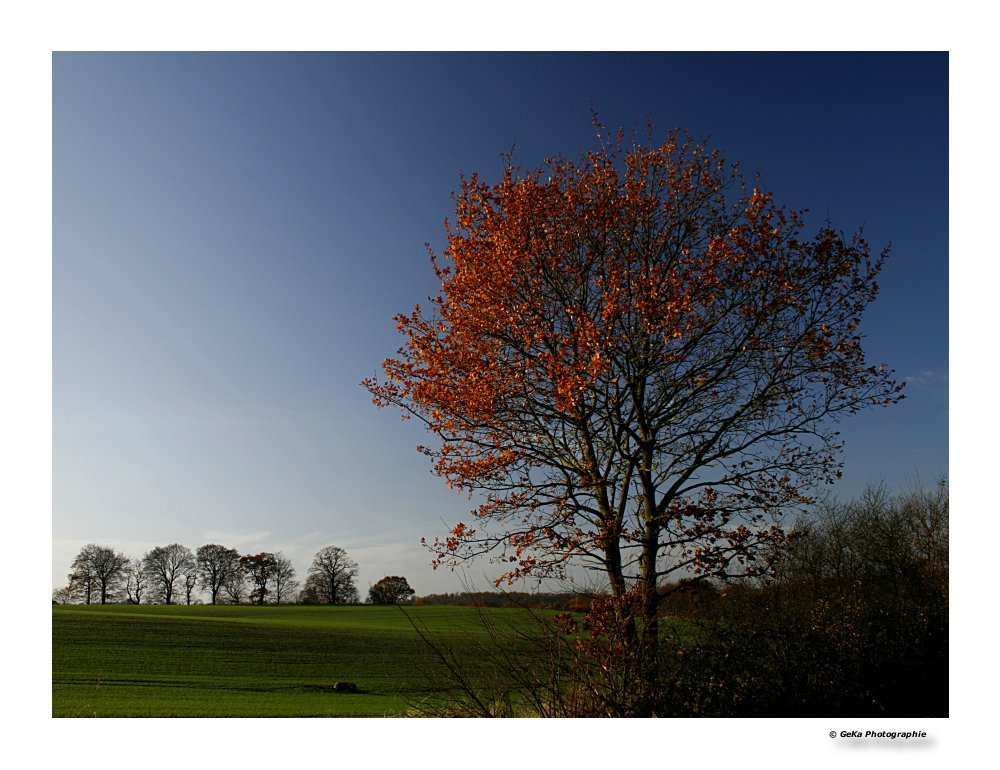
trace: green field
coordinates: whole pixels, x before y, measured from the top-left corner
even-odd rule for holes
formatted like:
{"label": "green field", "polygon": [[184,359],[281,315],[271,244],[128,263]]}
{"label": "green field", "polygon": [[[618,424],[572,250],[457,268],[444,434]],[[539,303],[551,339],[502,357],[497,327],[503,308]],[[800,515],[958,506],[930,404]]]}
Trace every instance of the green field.
{"label": "green field", "polygon": [[[361,717],[402,716],[420,713],[420,704],[444,696],[439,661],[411,624],[407,614],[428,636],[460,654],[466,653],[469,665],[476,666],[476,645],[487,637],[477,610],[466,607],[436,606],[406,608],[406,615],[399,607],[213,606],[58,605],[53,607],[53,717],[152,717],[279,717],[338,716]],[[525,627],[533,622],[528,612],[514,609],[489,609],[490,622],[501,627]],[[332,685],[343,680],[357,684],[357,693],[335,692]]]}

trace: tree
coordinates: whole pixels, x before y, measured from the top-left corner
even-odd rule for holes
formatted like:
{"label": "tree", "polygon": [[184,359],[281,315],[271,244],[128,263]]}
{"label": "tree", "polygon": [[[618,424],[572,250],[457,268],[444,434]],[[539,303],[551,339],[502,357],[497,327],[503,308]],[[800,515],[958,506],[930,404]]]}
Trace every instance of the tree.
{"label": "tree", "polygon": [[527,172],[508,162],[501,181],[490,185],[475,175],[462,180],[443,256],[429,253],[442,289],[427,313],[420,307],[395,317],[405,345],[383,364],[384,378],[364,381],[378,407],[393,406],[422,421],[437,443],[420,448],[451,487],[480,496],[473,523],[461,522],[434,544],[436,564],[452,565],[485,554],[508,566],[501,580],[564,576],[573,564],[601,569],[611,593],[610,612],[626,647],[637,655],[644,683],[636,688],[637,712],[647,711],[658,644],[658,588],[669,576],[701,578],[763,573],[786,534],[779,525],[781,514],[807,506],[817,485],[834,481],[841,471],[837,417],[903,398],[890,370],[866,363],[858,330],[863,311],[877,294],[876,278],[888,253],[872,259],[860,232],[849,239],[826,225],[811,239],[803,238],[804,215],[778,206],[769,191],[747,187],[736,166],[677,130],[656,145],[651,127],[646,141],[607,135],[598,124],[599,145],[575,161],[558,156]]}
{"label": "tree", "polygon": [[75,581],[83,587],[87,604],[91,602],[91,587],[100,593],[100,604],[106,604],[109,598],[114,599],[124,578],[126,567],[129,561],[128,557],[110,547],[89,544],[83,547],[72,563],[73,573],[70,577],[71,584]]}
{"label": "tree", "polygon": [[69,603],[81,603],[90,604],[92,599],[93,594],[96,581],[94,574],[88,569],[76,569],[68,575],[68,583],[65,589],[64,597],[73,597]]}
{"label": "tree", "polygon": [[349,604],[358,602],[358,593],[355,582],[359,566],[349,557],[343,549],[336,546],[328,546],[316,553],[309,571],[317,576],[316,587],[325,604]]}
{"label": "tree", "polygon": [[250,593],[250,599],[252,603],[263,605],[269,592],[268,585],[273,578],[277,568],[277,559],[273,553],[263,552],[253,555],[245,555],[240,558],[240,562],[247,579],[254,587]]}
{"label": "tree", "polygon": [[408,601],[415,593],[404,576],[385,576],[369,588],[368,603],[379,605],[398,604]]}
{"label": "tree", "polygon": [[149,584],[149,577],[145,570],[141,559],[131,559],[124,570],[125,578],[126,592],[127,602],[134,604],[140,604],[143,596]]}
{"label": "tree", "polygon": [[182,582],[186,604],[191,605],[194,592],[197,586],[198,580],[197,572],[192,566],[191,571],[184,573],[182,577],[183,583]]}
{"label": "tree", "polygon": [[298,582],[295,578],[296,572],[290,560],[280,552],[275,554],[275,564],[274,571],[271,577],[273,589],[273,595],[275,604],[281,604],[283,599],[287,599],[288,595],[297,588]]}
{"label": "tree", "polygon": [[229,574],[223,586],[225,597],[227,602],[233,604],[241,604],[246,595],[246,573],[241,562],[237,568]]}
{"label": "tree", "polygon": [[928,595],[923,595],[913,604],[923,604],[927,611],[932,604],[947,606],[949,523],[949,492],[946,481],[940,480],[932,491],[917,487],[897,497],[892,497],[884,486],[869,486],[857,500],[845,504],[830,500],[821,505],[817,514],[800,520],[796,527],[800,536],[782,556],[778,576],[785,582],[821,595],[824,590],[861,587],[867,597],[876,597],[885,603],[899,601],[908,596],[916,596],[919,589],[926,589]]}
{"label": "tree", "polygon": [[233,575],[239,568],[240,555],[237,550],[228,548],[217,544],[207,544],[197,548],[197,571],[201,581],[202,588],[209,592],[213,606],[217,602],[220,592]]}
{"label": "tree", "polygon": [[79,602],[79,596],[73,589],[72,585],[68,585],[54,590],[52,596],[52,604],[73,604]]}
{"label": "tree", "polygon": [[314,605],[329,604],[329,598],[325,590],[325,582],[322,576],[316,573],[309,573],[299,594],[297,600],[299,604]]}
{"label": "tree", "polygon": [[161,600],[168,605],[172,603],[177,580],[195,569],[195,558],[190,549],[180,544],[176,543],[167,546],[157,547],[148,552],[143,558],[143,567],[151,582],[153,589],[157,591]]}

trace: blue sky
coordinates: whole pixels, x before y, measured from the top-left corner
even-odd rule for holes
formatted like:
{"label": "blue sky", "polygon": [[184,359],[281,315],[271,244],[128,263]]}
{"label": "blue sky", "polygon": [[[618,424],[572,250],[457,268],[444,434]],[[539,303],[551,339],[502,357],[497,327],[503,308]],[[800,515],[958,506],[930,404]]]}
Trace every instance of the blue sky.
{"label": "blue sky", "polygon": [[[52,326],[53,586],[63,585],[73,555],[87,541],[114,545],[137,557],[156,544],[221,542],[247,552],[282,550],[304,576],[313,552],[338,544],[359,562],[361,591],[385,574],[405,574],[418,593],[462,590],[458,576],[431,570],[418,539],[437,535],[468,511],[468,501],[446,490],[413,447],[424,439],[418,426],[375,409],[360,382],[400,345],[391,317],[437,291],[423,243],[440,248],[461,171],[496,178],[507,149],[528,167],[555,152],[574,154],[592,143],[591,106],[609,126],[643,127],[649,114],[662,131],[677,125],[704,136],[793,208],[810,208],[814,227],[827,218],[848,233],[862,225],[874,252],[893,243],[879,298],[866,317],[867,353],[910,383],[902,404],[844,421],[846,476],[834,493],[848,499],[872,481],[898,489],[918,478],[927,484],[948,471],[949,306],[948,63],[947,54],[511,54],[77,54],[53,57],[53,263]],[[485,566],[467,577],[481,587]]]}

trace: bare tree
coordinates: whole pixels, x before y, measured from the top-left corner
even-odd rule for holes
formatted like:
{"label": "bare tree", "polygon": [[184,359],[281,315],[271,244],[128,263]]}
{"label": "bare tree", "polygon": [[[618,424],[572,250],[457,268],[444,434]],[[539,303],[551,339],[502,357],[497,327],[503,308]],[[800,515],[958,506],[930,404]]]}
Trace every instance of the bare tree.
{"label": "bare tree", "polygon": [[149,583],[149,577],[145,571],[141,559],[131,559],[125,569],[125,582],[127,602],[134,604],[140,604],[143,595],[147,590]]}
{"label": "bare tree", "polygon": [[124,570],[128,563],[128,557],[110,547],[88,544],[79,553],[73,562],[73,575],[71,575],[71,584],[74,575],[78,576],[77,580],[86,585],[86,604],[91,602],[91,588],[99,592],[101,604],[106,604],[109,598],[113,599],[117,593],[124,578]]}
{"label": "bare tree", "polygon": [[280,552],[274,554],[275,558],[275,566],[273,574],[271,577],[273,589],[273,597],[275,604],[280,604],[298,585],[298,581],[295,579],[296,571],[290,560]]}
{"label": "bare tree", "polygon": [[309,573],[297,598],[298,604],[312,605],[327,604],[329,603],[322,576],[316,573]]}
{"label": "bare tree", "polygon": [[358,570],[358,566],[341,547],[329,546],[320,550],[315,556],[309,571],[319,576],[317,584],[321,597],[329,604],[345,604],[358,602],[358,593],[355,583]]}
{"label": "bare tree", "polygon": [[195,559],[190,549],[185,546],[176,543],[166,546],[154,548],[143,557],[143,566],[153,585],[158,591],[165,604],[171,604],[174,596],[175,584],[179,578],[193,570],[195,565]]}
{"label": "bare tree", "polygon": [[202,588],[209,592],[212,604],[217,604],[220,592],[240,568],[240,554],[235,550],[216,544],[207,544],[197,548],[197,571],[201,581]]}
{"label": "bare tree", "polygon": [[183,575],[183,587],[185,595],[186,604],[191,606],[192,602],[193,592],[197,586],[198,578],[196,571],[192,567],[192,571],[188,572]]}
{"label": "bare tree", "polygon": [[241,604],[247,595],[247,586],[246,573],[241,562],[228,576],[222,586],[224,593],[226,602],[232,604]]}

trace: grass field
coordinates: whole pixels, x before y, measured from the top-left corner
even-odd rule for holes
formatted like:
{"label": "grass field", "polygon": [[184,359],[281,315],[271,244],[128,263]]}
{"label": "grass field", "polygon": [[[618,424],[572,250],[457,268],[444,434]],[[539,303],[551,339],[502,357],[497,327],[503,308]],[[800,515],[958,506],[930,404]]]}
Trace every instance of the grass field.
{"label": "grass field", "polygon": [[[357,717],[405,716],[424,700],[442,696],[436,657],[414,629],[407,615],[431,637],[457,651],[466,650],[474,665],[476,644],[487,634],[475,608],[436,606],[406,608],[406,614],[397,607],[211,606],[62,605],[53,607],[53,716],[60,717],[282,717],[342,716]],[[490,609],[490,622],[514,628],[532,623],[530,615],[522,610]],[[331,686],[338,681],[355,682],[357,693],[335,692]]]}

